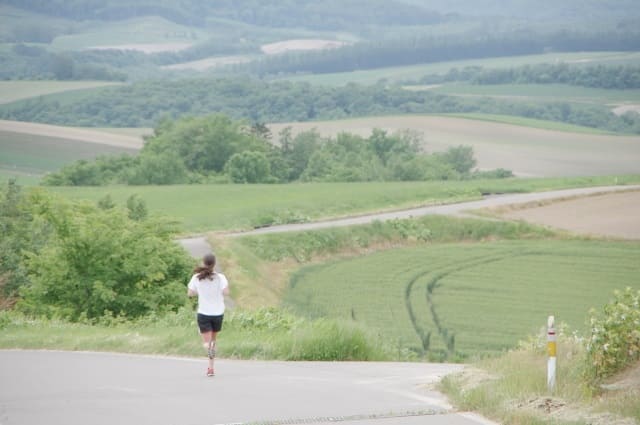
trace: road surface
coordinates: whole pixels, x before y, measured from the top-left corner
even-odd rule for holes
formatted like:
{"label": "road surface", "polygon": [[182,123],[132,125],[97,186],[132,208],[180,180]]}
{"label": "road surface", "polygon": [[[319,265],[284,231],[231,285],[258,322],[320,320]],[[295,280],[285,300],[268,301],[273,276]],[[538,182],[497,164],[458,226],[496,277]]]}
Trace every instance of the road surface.
{"label": "road surface", "polygon": [[244,361],[220,359],[216,361],[216,377],[205,378],[206,359],[175,358],[103,353],[0,350],[0,424],[5,425],[141,425],[322,424],[338,422],[347,425],[479,425],[492,423],[476,415],[453,412],[442,396],[429,387],[445,375],[460,370],[463,365],[412,363],[341,362],[284,362]]}

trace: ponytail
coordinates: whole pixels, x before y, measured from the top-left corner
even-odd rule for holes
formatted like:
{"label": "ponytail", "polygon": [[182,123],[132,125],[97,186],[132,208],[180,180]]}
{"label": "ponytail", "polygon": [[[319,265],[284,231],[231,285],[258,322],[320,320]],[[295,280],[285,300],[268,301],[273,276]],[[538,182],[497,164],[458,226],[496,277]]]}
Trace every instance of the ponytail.
{"label": "ponytail", "polygon": [[195,268],[194,272],[200,280],[212,278],[214,274],[214,270],[216,259],[213,254],[206,254],[203,259],[203,265]]}

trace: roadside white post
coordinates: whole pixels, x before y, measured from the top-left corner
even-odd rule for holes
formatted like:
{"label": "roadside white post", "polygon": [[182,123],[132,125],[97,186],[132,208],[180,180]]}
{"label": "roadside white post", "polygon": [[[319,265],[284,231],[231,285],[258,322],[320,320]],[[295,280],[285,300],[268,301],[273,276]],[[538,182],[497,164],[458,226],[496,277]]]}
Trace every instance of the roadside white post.
{"label": "roadside white post", "polygon": [[553,392],[555,388],[556,378],[556,335],[554,325],[554,316],[548,316],[547,339],[548,357],[547,378],[547,382],[549,391]]}

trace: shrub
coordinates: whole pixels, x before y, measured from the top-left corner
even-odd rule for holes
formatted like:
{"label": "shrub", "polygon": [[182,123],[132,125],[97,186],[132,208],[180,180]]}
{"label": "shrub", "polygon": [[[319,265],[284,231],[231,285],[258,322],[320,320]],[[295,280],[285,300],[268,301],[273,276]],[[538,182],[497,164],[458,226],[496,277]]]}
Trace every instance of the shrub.
{"label": "shrub", "polygon": [[591,335],[587,345],[587,365],[586,369],[587,379],[593,384],[619,371],[640,358],[640,290],[634,291],[629,287],[624,291],[616,291],[614,300],[604,307],[604,314],[601,318],[591,311],[590,326]]}
{"label": "shrub", "polygon": [[180,246],[172,240],[175,230],[172,224],[158,219],[130,218],[125,208],[114,208],[106,210],[87,204],[66,203],[44,196],[31,198],[34,214],[51,228],[52,235],[37,253],[28,253],[24,263],[30,282],[20,288],[21,298],[17,305],[20,310],[37,316],[58,317],[76,321],[105,319],[111,321],[119,317],[134,318],[146,315],[151,312],[162,313],[176,310],[184,304],[185,280],[191,270],[192,260]]}

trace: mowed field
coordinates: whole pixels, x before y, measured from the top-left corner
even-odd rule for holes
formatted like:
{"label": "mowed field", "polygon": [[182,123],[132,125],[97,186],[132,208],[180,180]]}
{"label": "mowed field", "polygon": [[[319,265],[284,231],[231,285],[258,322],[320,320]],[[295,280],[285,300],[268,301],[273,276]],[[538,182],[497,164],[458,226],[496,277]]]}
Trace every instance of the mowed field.
{"label": "mowed field", "polygon": [[344,131],[368,137],[374,127],[392,132],[408,129],[423,134],[426,151],[443,151],[452,146],[463,145],[473,146],[479,169],[507,168],[519,176],[540,177],[594,175],[631,174],[640,173],[640,136],[623,136],[554,130],[447,116],[414,115],[410,116],[390,116],[316,122],[274,124],[269,126],[273,134],[277,135],[284,128],[291,127],[293,134],[314,129],[324,136],[334,136]]}
{"label": "mowed field", "polygon": [[141,148],[143,141],[141,137],[135,135],[111,133],[87,129],[69,128],[39,124],[0,120],[0,180],[15,178],[22,184],[34,184],[46,173],[59,170],[63,166],[82,159],[89,160],[101,155],[112,155],[124,153],[134,154]]}
{"label": "mowed field", "polygon": [[555,241],[491,242],[472,244],[431,245],[383,251],[349,260],[342,260],[304,268],[293,276],[284,303],[302,315],[352,320],[378,332],[381,338],[392,339],[399,349],[409,349],[419,354],[440,356],[444,353],[470,355],[496,352],[514,347],[519,341],[537,333],[545,326],[547,315],[555,315],[557,322],[568,324],[571,330],[586,331],[589,309],[599,308],[611,298],[614,290],[629,286],[640,290],[640,242],[624,243],[592,241]]}
{"label": "mowed field", "polygon": [[99,87],[121,85],[124,83],[119,83],[99,81],[0,81],[0,104],[5,104],[20,100],[57,93],[80,90],[91,89]]}

